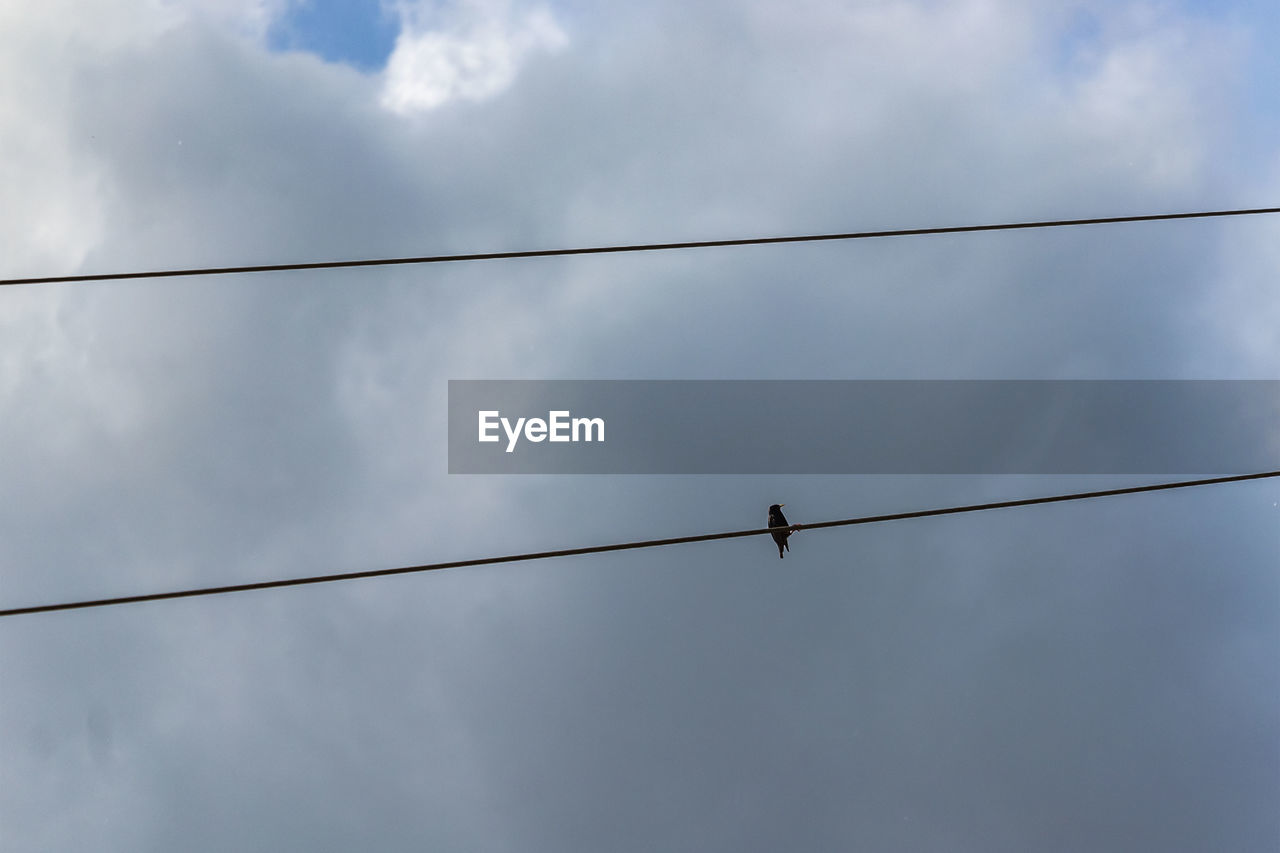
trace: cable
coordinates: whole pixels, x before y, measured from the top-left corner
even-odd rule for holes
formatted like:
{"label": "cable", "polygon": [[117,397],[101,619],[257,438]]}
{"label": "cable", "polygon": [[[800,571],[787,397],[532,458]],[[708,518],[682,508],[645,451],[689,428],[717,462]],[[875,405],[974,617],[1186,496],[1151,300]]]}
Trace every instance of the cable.
{"label": "cable", "polygon": [[[14,608],[0,610],[1,617],[231,593],[467,567],[647,548],[770,534],[775,528],[755,529],[492,557],[386,569],[371,570],[182,590]],[[867,516],[801,525],[792,525],[792,529],[811,530],[941,516],[1133,494],[1280,477],[1280,470],[1265,472],[1119,488],[1114,489],[921,510],[874,516]]]}
{"label": "cable", "polygon": [[810,242],[852,240],[885,237],[915,236],[1142,222],[1280,213],[1280,207],[1272,207],[1047,221],[905,229],[810,235],[765,237],[701,241],[623,245],[428,256],[180,269],[132,272],[0,279],[0,285],[44,284],[196,276],[231,275],[253,273],[402,265],[617,253],[621,253]]}

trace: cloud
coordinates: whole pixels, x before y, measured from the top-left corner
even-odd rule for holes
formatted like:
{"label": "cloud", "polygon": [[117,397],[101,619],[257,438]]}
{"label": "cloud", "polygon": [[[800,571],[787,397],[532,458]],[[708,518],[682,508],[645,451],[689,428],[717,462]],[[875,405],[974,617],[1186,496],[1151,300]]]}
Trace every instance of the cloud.
{"label": "cloud", "polygon": [[569,40],[550,11],[542,5],[522,9],[510,0],[455,0],[439,8],[434,2],[402,3],[398,5],[402,29],[386,68],[382,103],[389,109],[404,114],[426,111],[456,99],[478,101],[492,97],[508,88],[522,65],[535,52],[561,50]]}
{"label": "cloud", "polygon": [[[1252,484],[1213,492],[796,535],[783,572],[767,541],[736,542],[9,620],[0,626],[0,826],[15,849],[659,849],[1027,849],[1033,847],[1275,849],[1276,705],[1275,487]],[[1233,33],[1172,11],[1147,20],[1098,2],[1098,24],[1071,34],[1055,2],[611,3],[577,17],[498,3],[402,7],[405,101],[394,107],[392,79],[270,49],[254,32],[168,4],[27,4],[0,24],[0,263],[12,274],[443,253],[1169,210],[1275,189],[1275,160],[1221,155],[1265,120],[1234,107]],[[0,290],[0,562],[5,606],[742,528],[782,501],[797,522],[1073,490],[1079,483],[923,478],[455,478],[444,473],[445,383],[450,378],[1198,377],[1275,374],[1274,226],[1258,220],[428,267]],[[403,120],[442,98],[467,102],[465,120]]]}
{"label": "cloud", "polygon": [[260,42],[264,41],[273,23],[286,14],[291,7],[310,0],[156,0],[157,4],[176,20],[196,20],[216,26],[228,28],[238,34]]}

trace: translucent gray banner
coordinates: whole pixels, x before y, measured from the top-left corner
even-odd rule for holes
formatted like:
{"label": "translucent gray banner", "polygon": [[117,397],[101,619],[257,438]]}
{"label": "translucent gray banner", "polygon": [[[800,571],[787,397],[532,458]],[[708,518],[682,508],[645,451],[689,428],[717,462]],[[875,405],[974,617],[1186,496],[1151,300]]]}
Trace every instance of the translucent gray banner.
{"label": "translucent gray banner", "polygon": [[449,473],[456,474],[1227,474],[1280,469],[1280,380],[1131,381],[925,380],[782,381],[454,380],[449,382]]}

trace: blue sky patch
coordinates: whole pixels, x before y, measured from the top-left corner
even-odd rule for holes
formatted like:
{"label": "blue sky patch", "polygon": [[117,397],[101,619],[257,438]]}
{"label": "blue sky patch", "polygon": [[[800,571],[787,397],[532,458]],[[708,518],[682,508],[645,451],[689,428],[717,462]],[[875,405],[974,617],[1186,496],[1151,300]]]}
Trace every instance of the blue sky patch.
{"label": "blue sky patch", "polygon": [[275,50],[299,50],[313,53],[328,61],[348,64],[363,70],[377,70],[384,66],[392,50],[399,31],[399,23],[394,13],[379,0],[305,0],[291,6],[289,13],[274,25],[270,34],[270,47]]}

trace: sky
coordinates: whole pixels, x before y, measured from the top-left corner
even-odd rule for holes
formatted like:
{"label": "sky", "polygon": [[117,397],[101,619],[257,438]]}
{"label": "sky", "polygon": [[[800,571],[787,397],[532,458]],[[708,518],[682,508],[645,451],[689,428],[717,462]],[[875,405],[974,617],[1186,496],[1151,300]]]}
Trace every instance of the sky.
{"label": "sky", "polygon": [[[793,535],[785,562],[766,537],[0,619],[0,847],[6,851],[329,850],[1276,850],[1280,839],[1280,484],[1267,481]],[[1280,199],[1280,109],[1274,84],[1280,25],[1273,3],[1004,0],[717,0],[636,4],[481,0],[326,3],[295,0],[0,0],[0,278],[811,233],[1272,206]],[[447,474],[447,382],[455,379],[1280,379],[1280,223],[1263,217],[681,252],[0,288],[0,608],[761,527],[773,502],[800,523],[1150,482],[1151,476],[468,476]]]}

